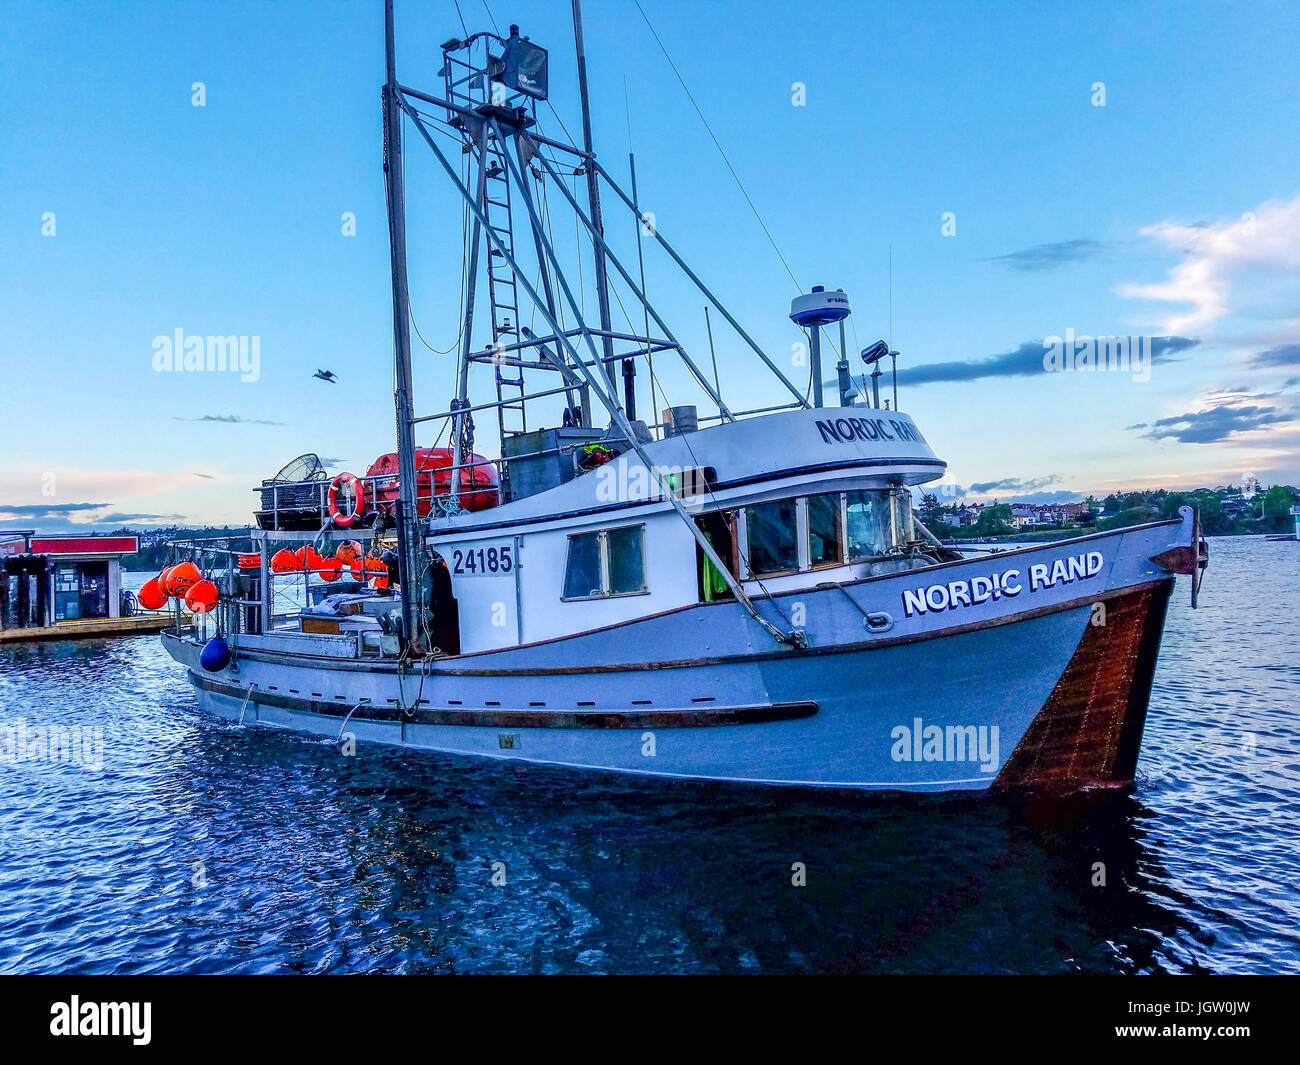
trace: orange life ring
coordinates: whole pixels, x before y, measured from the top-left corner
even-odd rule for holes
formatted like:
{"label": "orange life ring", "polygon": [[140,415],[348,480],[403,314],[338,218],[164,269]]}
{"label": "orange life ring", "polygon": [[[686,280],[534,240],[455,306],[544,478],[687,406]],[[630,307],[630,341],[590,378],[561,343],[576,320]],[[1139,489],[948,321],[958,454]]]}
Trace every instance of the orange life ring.
{"label": "orange life ring", "polygon": [[[340,528],[349,528],[365,513],[365,483],[353,473],[343,472],[336,476],[332,482],[328,491],[328,501],[330,516],[336,526]],[[345,484],[349,485],[352,491],[353,505],[350,513],[344,514],[340,512],[337,501],[338,489]]]}

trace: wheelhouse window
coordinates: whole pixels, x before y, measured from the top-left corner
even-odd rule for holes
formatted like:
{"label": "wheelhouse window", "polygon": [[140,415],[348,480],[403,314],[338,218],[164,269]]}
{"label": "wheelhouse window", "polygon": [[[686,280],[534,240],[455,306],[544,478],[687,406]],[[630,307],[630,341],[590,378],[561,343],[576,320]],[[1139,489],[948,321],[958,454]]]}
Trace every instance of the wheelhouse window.
{"label": "wheelhouse window", "polygon": [[886,493],[881,491],[852,491],[846,493],[849,558],[855,560],[885,554],[892,545],[892,534],[889,501]]}
{"label": "wheelhouse window", "polygon": [[745,509],[747,554],[749,569],[753,577],[760,577],[799,571],[796,499],[789,499],[751,506]]}
{"label": "wheelhouse window", "polygon": [[573,534],[568,537],[563,599],[572,600],[590,599],[643,593],[647,590],[644,539],[644,524],[585,533]]}
{"label": "wheelhouse window", "polygon": [[843,540],[841,510],[841,493],[810,496],[806,500],[808,540],[808,564],[812,568],[841,564],[843,560]]}
{"label": "wheelhouse window", "polygon": [[740,539],[745,546],[746,579],[752,579],[806,572],[884,556],[903,548],[916,537],[909,489],[903,487],[817,494],[744,507],[744,531]]}
{"label": "wheelhouse window", "polygon": [[850,561],[886,554],[893,548],[903,546],[914,537],[910,491],[904,488],[886,490],[872,490],[846,492],[846,506],[849,554]]}

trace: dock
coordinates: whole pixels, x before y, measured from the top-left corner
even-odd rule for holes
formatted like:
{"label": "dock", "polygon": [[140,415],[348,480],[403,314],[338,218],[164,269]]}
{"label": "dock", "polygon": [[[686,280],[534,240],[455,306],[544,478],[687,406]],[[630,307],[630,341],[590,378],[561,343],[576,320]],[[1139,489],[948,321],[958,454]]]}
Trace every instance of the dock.
{"label": "dock", "polygon": [[117,637],[159,632],[174,624],[174,617],[170,614],[161,614],[61,622],[49,626],[0,629],[0,644],[18,642]]}

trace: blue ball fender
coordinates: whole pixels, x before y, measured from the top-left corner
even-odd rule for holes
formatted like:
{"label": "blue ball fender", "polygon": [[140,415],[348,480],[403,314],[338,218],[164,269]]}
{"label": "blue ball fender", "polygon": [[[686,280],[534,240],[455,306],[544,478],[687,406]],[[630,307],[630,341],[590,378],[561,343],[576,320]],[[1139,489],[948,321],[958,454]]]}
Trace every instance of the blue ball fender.
{"label": "blue ball fender", "polygon": [[220,672],[230,663],[232,655],[229,645],[222,637],[218,636],[209,640],[202,649],[199,660],[203,669],[210,672]]}

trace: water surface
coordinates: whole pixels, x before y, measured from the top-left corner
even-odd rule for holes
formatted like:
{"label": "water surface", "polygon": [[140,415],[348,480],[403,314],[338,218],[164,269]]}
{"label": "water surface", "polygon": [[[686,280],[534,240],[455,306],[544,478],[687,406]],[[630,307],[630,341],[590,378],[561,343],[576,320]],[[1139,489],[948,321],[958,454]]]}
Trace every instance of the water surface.
{"label": "water surface", "polygon": [[[0,650],[0,726],[66,724],[103,729],[102,769],[48,761],[0,762],[0,972],[603,972],[610,971],[895,972],[1300,972],[1300,606],[1300,544],[1222,537],[1213,541],[1201,610],[1189,611],[1184,577],[1174,595],[1134,794],[1111,801],[1020,808],[972,799],[826,799],[758,789],[640,782],[365,747],[348,759],[327,741],[221,723],[200,713],[188,682],[152,637],[15,646]],[[806,887],[791,886],[795,862],[806,868]]]}

